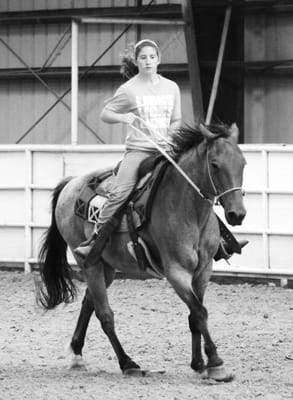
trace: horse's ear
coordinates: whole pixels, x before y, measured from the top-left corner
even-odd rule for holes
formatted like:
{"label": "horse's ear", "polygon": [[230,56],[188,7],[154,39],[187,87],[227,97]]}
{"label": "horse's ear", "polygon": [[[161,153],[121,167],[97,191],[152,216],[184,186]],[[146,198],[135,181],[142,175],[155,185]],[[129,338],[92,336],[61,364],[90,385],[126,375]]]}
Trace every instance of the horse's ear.
{"label": "horse's ear", "polygon": [[232,138],[233,137],[236,141],[237,142],[238,142],[239,134],[239,129],[236,123],[235,122],[230,126],[229,130]]}
{"label": "horse's ear", "polygon": [[215,139],[215,135],[209,130],[208,129],[207,127],[202,124],[200,124],[199,127],[202,134],[207,141]]}

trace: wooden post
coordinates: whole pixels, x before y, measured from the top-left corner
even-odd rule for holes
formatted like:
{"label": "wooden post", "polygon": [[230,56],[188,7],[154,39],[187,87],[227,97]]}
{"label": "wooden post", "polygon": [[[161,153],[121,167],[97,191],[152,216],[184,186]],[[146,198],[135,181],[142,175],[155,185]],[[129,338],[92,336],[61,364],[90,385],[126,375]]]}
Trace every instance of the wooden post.
{"label": "wooden post", "polygon": [[199,63],[197,51],[196,36],[195,29],[194,16],[192,4],[192,0],[182,0],[182,8],[183,16],[185,23],[185,37],[188,61],[189,77],[191,85],[191,90],[193,106],[194,116],[195,120],[202,119],[204,115],[202,93],[202,89],[201,85]]}
{"label": "wooden post", "polygon": [[232,8],[230,5],[226,10],[223,28],[221,38],[220,46],[219,51],[214,79],[210,98],[209,103],[208,109],[205,122],[206,124],[210,124],[214,107],[215,102],[217,94],[219,81],[222,65],[223,58],[226,42],[227,35],[230,19]]}

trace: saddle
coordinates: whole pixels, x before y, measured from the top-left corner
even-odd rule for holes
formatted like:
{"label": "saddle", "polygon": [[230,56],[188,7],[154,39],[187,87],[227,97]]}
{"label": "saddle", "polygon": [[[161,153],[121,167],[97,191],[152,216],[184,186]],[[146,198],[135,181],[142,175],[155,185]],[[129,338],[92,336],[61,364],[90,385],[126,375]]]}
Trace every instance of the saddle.
{"label": "saddle", "polygon": [[[162,275],[154,262],[150,253],[142,239],[138,237],[137,229],[149,221],[153,201],[158,187],[169,163],[162,155],[152,155],[141,163],[139,170],[139,178],[138,183],[133,191],[122,206],[109,221],[104,224],[101,235],[94,245],[97,256],[100,256],[108,238],[114,230],[129,233],[131,241],[128,245],[128,249],[130,253],[137,261],[141,270],[146,272],[157,278],[162,278]],[[119,168],[119,164],[113,169],[109,169],[93,177],[84,185],[74,206],[75,214],[83,219],[93,223],[97,222],[100,211],[111,189],[111,183]]]}
{"label": "saddle", "polygon": [[74,208],[75,214],[85,220],[89,220],[91,222],[95,222],[88,218],[89,214],[90,204],[93,198],[99,195],[106,199],[107,195],[107,191],[103,188],[102,190],[99,185],[108,178],[110,178],[113,174],[113,169],[109,169],[97,175],[93,176],[83,187],[81,190],[79,198],[76,201]]}

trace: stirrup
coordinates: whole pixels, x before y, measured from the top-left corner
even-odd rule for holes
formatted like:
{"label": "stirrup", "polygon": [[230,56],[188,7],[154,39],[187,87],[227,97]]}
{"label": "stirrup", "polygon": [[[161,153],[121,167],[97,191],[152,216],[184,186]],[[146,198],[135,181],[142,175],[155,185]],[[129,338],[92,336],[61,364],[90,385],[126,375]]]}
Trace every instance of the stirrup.
{"label": "stirrup", "polygon": [[[226,242],[222,239],[223,240],[220,240],[219,246],[216,254],[214,257],[215,261],[217,261],[221,259],[225,259],[228,263],[228,259],[234,254],[234,251],[230,249]],[[239,241],[238,243],[241,249],[247,245],[248,244],[248,240],[242,240],[244,241]]]}
{"label": "stirrup", "polygon": [[233,253],[230,253],[226,250],[225,245],[223,240],[221,240],[219,244],[219,246],[217,252],[214,257],[214,260],[217,261],[221,259],[225,259],[226,261],[231,257]]}

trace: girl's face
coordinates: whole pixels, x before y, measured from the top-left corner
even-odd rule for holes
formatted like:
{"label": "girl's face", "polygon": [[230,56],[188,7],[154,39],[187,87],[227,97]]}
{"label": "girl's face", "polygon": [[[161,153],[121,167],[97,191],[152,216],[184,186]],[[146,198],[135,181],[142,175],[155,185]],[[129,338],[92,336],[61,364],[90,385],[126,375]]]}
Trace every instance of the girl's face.
{"label": "girl's face", "polygon": [[157,50],[153,47],[147,45],[142,48],[138,54],[136,61],[136,64],[138,68],[139,73],[149,76],[154,74],[157,72],[157,68],[160,62],[160,61]]}

